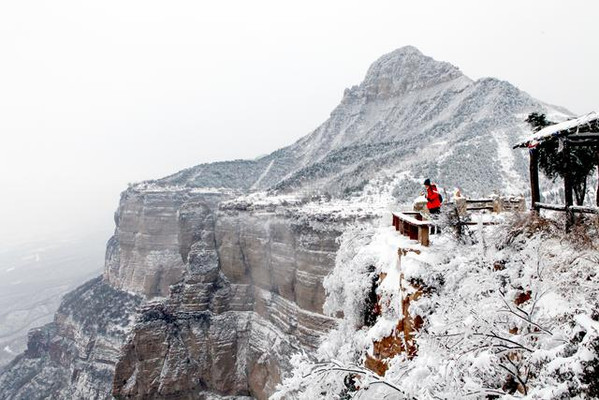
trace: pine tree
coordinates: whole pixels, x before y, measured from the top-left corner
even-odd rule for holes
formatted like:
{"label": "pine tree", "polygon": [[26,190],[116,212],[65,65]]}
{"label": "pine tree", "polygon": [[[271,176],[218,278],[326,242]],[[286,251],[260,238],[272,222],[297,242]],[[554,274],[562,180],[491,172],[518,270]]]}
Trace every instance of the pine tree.
{"label": "pine tree", "polygon": [[[576,204],[583,205],[587,186],[587,177],[593,170],[598,163],[595,150],[589,147],[577,147],[562,149],[559,140],[555,139],[550,139],[543,142],[538,148],[538,153],[539,167],[548,177],[554,181],[559,177],[565,178],[568,173],[572,181],[573,190],[576,198]],[[547,126],[554,124],[554,122],[548,121],[544,114],[533,112],[525,120],[533,129],[536,132]]]}

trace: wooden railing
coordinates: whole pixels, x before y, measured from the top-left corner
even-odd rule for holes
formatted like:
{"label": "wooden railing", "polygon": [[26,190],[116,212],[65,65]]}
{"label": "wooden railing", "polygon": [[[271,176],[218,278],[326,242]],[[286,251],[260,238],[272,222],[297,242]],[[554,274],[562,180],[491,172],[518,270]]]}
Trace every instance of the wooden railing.
{"label": "wooden railing", "polygon": [[395,212],[391,214],[393,218],[392,223],[396,230],[400,232],[403,235],[408,237],[413,240],[418,240],[421,245],[425,246],[429,246],[430,243],[429,238],[430,228],[436,225],[431,221],[423,220],[422,215],[418,212]]}
{"label": "wooden railing", "polygon": [[459,198],[449,202],[445,205],[455,205],[461,215],[465,215],[468,211],[488,211],[498,213],[509,211],[526,211],[526,204],[524,198],[520,197],[514,198],[498,197],[496,198],[487,198],[473,199]]}
{"label": "wooden railing", "polygon": [[571,205],[573,206],[568,206],[560,204],[552,204],[536,202],[535,206],[540,209],[544,209],[556,211],[563,211],[561,212],[569,211],[577,213],[586,213],[599,214],[599,207],[577,206]]}
{"label": "wooden railing", "polygon": [[[439,228],[434,221],[424,219],[422,215],[419,211],[392,212],[392,224],[397,231],[413,240],[418,240],[418,242],[424,246],[430,246],[430,234],[438,233]],[[443,207],[455,206],[460,215],[465,215],[470,211],[480,211],[485,210],[497,213],[508,211],[525,211],[526,205],[523,198],[497,198],[491,199],[484,198],[480,199],[472,199],[460,198],[450,202],[444,203]],[[459,223],[465,225],[496,225],[494,221],[477,222],[473,221],[464,221]]]}

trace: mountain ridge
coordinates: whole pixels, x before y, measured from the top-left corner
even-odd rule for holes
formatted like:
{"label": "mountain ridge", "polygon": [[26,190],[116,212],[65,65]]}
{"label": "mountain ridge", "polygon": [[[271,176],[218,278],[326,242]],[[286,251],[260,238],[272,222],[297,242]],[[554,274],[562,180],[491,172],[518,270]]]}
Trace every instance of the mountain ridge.
{"label": "mountain ridge", "polygon": [[[436,60],[423,54],[413,46],[406,46],[383,55],[370,66],[361,84],[346,89],[338,106],[333,109],[329,118],[312,132],[290,145],[277,150],[256,160],[244,160],[198,165],[153,182],[160,184],[175,184],[192,187],[203,186],[215,186],[212,182],[226,182],[226,187],[252,191],[269,190],[273,192],[300,190],[304,192],[326,192],[336,197],[342,197],[360,190],[364,181],[379,175],[382,169],[409,170],[412,177],[434,176],[446,186],[466,189],[474,196],[498,192],[513,191],[505,194],[524,194],[525,189],[523,181],[514,186],[507,183],[513,178],[496,174],[485,182],[491,186],[485,191],[477,190],[484,182],[468,183],[463,174],[441,173],[448,166],[439,161],[435,166],[400,162],[416,152],[427,152],[432,142],[444,141],[456,146],[459,154],[461,146],[479,136],[478,146],[492,147],[486,157],[499,158],[497,146],[482,137],[497,131],[505,132],[503,140],[515,142],[525,134],[527,128],[523,120],[529,112],[538,111],[563,117],[568,115],[567,110],[542,103],[506,81],[491,77],[472,80],[450,63]],[[395,153],[382,160],[364,153],[367,163],[356,168],[364,171],[356,182],[348,182],[346,177],[354,175],[352,171],[339,169],[339,165],[324,167],[337,154],[352,152],[352,148],[364,145],[364,152],[383,143],[394,143],[404,150],[385,149],[384,154]],[[514,153],[512,168],[525,176],[523,155]],[[310,182],[313,171],[321,167],[330,171],[329,175],[321,169],[318,181]],[[407,193],[402,202],[415,193]],[[355,157],[354,162],[359,164],[361,160]],[[516,186],[519,193],[512,193]]]}

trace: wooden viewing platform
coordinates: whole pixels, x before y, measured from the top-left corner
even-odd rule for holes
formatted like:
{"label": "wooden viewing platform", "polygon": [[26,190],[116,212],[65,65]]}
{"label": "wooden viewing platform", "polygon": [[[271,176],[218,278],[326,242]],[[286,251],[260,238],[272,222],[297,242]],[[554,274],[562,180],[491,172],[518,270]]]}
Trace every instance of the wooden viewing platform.
{"label": "wooden viewing platform", "polygon": [[[472,211],[486,211],[494,213],[523,211],[526,209],[525,202],[523,197],[496,197],[494,198],[485,198],[471,199],[461,198],[448,202],[446,206],[454,207],[459,216],[466,216]],[[422,246],[430,246],[430,241],[429,236],[434,233],[438,233],[438,225],[433,221],[424,219],[422,214],[418,211],[402,211],[400,212],[392,212],[392,224],[397,231],[413,240],[417,240]],[[486,226],[498,224],[493,221],[462,221],[457,224],[473,226],[480,225]]]}
{"label": "wooden viewing platform", "polygon": [[392,212],[392,223],[396,230],[398,231],[403,235],[408,237],[413,240],[418,240],[419,243],[424,246],[429,246],[430,242],[429,240],[430,228],[436,225],[431,221],[423,220],[422,216],[419,212],[408,211],[404,212]]}

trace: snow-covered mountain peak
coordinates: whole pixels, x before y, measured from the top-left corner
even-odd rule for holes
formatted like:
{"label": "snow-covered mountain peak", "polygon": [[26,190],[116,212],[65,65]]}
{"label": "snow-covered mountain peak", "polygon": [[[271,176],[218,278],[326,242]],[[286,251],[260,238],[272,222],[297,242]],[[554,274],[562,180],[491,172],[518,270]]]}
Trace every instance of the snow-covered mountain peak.
{"label": "snow-covered mountain peak", "polygon": [[393,51],[382,56],[371,65],[363,82],[359,87],[364,93],[368,99],[384,99],[403,95],[412,92],[464,77],[461,71],[450,63],[437,61],[423,54],[416,48],[412,46],[406,46]]}
{"label": "snow-covered mountain peak", "polygon": [[198,165],[152,183],[162,187],[219,187],[243,191],[270,190],[278,193],[301,192],[326,192],[339,197],[361,191],[367,183],[387,171],[399,171],[405,176],[394,191],[402,201],[411,198],[419,190],[421,177],[433,177],[444,187],[458,187],[472,197],[499,193],[520,194],[525,190],[526,162],[524,153],[512,151],[510,145],[527,133],[525,116],[534,111],[552,115],[562,111],[538,101],[508,82],[494,78],[485,78],[474,81],[450,63],[436,60],[423,54],[414,46],[406,46],[383,55],[370,66],[363,81],[345,92],[341,103],[331,112],[330,117],[311,133],[289,146],[256,160],[243,160]]}

